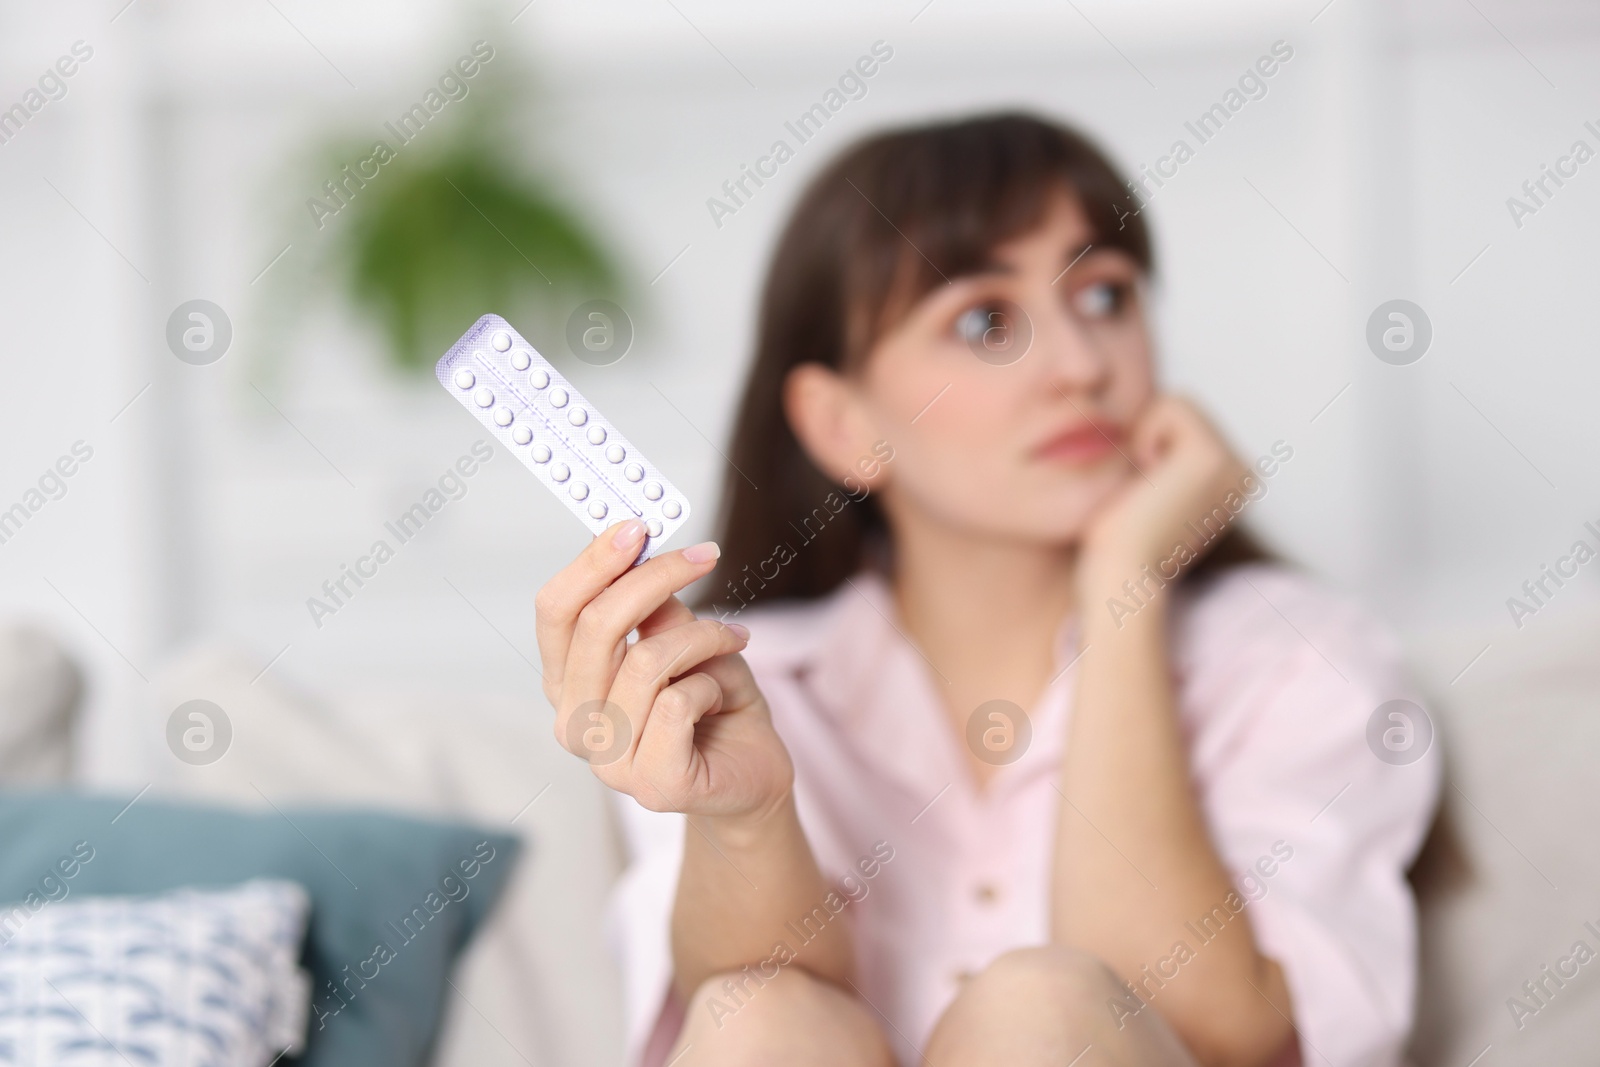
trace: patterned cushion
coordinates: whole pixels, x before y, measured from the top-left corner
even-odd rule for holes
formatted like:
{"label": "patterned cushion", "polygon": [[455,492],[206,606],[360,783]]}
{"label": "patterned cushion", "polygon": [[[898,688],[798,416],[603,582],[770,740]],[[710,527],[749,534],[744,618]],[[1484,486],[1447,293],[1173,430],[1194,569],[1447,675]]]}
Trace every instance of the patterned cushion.
{"label": "patterned cushion", "polygon": [[309,897],[299,885],[290,881],[256,880],[223,891],[183,889],[152,897],[84,897],[32,909],[25,905],[0,905],[0,918],[10,917],[0,935],[0,1064],[66,1067],[265,1067],[285,1049],[296,1049],[304,1042],[310,996],[309,977],[297,966],[309,911]]}

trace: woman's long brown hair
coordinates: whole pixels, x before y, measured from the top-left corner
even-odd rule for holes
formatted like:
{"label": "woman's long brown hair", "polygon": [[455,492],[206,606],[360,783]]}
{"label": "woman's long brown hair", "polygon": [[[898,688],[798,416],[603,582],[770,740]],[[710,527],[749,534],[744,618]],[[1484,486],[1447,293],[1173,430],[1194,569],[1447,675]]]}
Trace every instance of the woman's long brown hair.
{"label": "woman's long brown hair", "polygon": [[[721,584],[702,593],[699,604],[728,615],[761,600],[814,598],[829,593],[873,558],[887,558],[886,521],[873,498],[834,483],[810,461],[787,422],[781,398],[790,370],[811,361],[846,373],[859,366],[873,345],[919,297],[945,280],[980,267],[995,247],[1039,225],[1053,195],[1064,187],[1075,195],[1092,228],[1092,245],[1127,252],[1147,275],[1154,271],[1150,239],[1142,214],[1115,168],[1095,145],[1071,129],[1024,113],[1005,113],[884,132],[855,144],[810,182],[779,239],[767,276],[760,308],[754,360],[734,425],[719,531]],[[1186,581],[1229,564],[1269,557],[1244,531],[1234,527],[1185,576]]]}

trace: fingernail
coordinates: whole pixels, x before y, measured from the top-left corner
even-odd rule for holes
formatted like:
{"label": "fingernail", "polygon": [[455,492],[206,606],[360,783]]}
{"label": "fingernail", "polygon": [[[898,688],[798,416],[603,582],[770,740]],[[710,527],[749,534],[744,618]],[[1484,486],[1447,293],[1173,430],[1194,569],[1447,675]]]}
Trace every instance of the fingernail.
{"label": "fingernail", "polygon": [[715,541],[707,541],[682,549],[682,556],[686,561],[697,564],[711,561],[720,557],[720,548]]}
{"label": "fingernail", "polygon": [[616,531],[613,541],[614,545],[619,548],[624,548],[636,543],[643,537],[646,529],[644,521],[636,519],[631,519],[621,525]]}
{"label": "fingernail", "polygon": [[750,635],[750,630],[744,625],[737,623],[727,623],[728,629],[735,633],[741,639],[747,640]]}

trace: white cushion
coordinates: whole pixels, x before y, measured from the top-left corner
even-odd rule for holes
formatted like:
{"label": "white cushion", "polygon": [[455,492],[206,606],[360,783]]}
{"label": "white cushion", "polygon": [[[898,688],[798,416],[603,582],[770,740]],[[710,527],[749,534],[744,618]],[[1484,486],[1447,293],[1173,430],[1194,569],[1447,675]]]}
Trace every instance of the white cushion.
{"label": "white cushion", "polygon": [[[1600,764],[1600,656],[1600,605],[1574,601],[1555,612],[1542,612],[1519,633],[1507,625],[1498,630],[1444,629],[1417,634],[1412,642],[1418,675],[1431,689],[1439,736],[1447,751],[1446,839],[1422,900],[1422,980],[1414,1058],[1425,1065],[1524,1064],[1593,1063],[1600,994],[1592,963],[1561,986],[1547,985],[1543,1004],[1528,997],[1523,983],[1537,982],[1582,940],[1593,950],[1600,942],[1585,923],[1600,926],[1600,849],[1600,806],[1595,803],[1594,768]],[[1512,1012],[1511,997],[1538,1011],[1528,1015]]]}
{"label": "white cushion", "polygon": [[308,894],[293,881],[259,880],[224,890],[183,889],[151,897],[86,897],[51,905],[30,916],[0,949],[0,1063],[48,1064],[52,1067],[125,1067],[129,1063],[162,1067],[264,1067],[283,1051],[304,1044],[311,980],[297,965],[309,910]]}

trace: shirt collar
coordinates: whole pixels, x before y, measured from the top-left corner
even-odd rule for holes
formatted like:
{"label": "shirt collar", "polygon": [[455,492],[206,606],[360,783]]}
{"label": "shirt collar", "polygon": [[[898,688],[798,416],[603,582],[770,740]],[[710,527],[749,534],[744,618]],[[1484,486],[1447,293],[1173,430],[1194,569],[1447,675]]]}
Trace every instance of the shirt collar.
{"label": "shirt collar", "polygon": [[[752,639],[746,654],[755,666],[792,675],[863,758],[899,783],[910,796],[926,802],[948,785],[970,792],[974,789],[963,738],[955,735],[945,715],[937,672],[898,623],[892,590],[878,571],[862,570],[828,595],[813,601],[773,606],[751,616]],[[992,797],[1042,773],[1054,775],[1059,765],[1078,649],[1076,616],[1067,617],[1056,632],[1055,674],[1034,708],[1025,709],[1032,735],[1027,750],[991,778],[986,794]]]}

